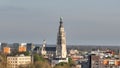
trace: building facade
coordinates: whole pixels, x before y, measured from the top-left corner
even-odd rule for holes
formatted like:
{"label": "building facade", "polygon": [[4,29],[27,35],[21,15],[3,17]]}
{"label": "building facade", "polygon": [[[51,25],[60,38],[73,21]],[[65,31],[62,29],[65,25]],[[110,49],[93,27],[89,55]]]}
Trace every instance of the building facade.
{"label": "building facade", "polygon": [[11,52],[11,48],[7,46],[3,48],[3,53],[6,54],[10,54]]}
{"label": "building facade", "polygon": [[31,56],[27,56],[21,55],[19,56],[8,56],[7,59],[7,67],[10,68],[19,68],[19,66],[25,66],[31,63],[32,61],[31,60]]}
{"label": "building facade", "polygon": [[1,43],[1,50],[3,53],[4,47],[6,47],[9,45],[6,43]]}
{"label": "building facade", "polygon": [[44,39],[43,44],[41,50],[41,54],[45,56],[46,54],[46,41]]}
{"label": "building facade", "polygon": [[26,52],[26,46],[24,45],[20,45],[18,51],[19,52]]}
{"label": "building facade", "polygon": [[32,43],[27,43],[26,47],[28,52],[34,51],[33,50],[35,47],[36,46]]}

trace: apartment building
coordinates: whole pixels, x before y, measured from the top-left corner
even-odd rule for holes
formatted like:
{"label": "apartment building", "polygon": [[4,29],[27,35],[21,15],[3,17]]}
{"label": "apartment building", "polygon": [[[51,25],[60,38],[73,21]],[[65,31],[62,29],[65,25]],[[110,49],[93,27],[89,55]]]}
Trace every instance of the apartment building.
{"label": "apartment building", "polygon": [[6,54],[10,54],[11,52],[11,48],[6,46],[6,47],[3,48],[3,53]]}
{"label": "apartment building", "polygon": [[24,56],[23,54],[19,56],[8,56],[7,59],[7,67],[10,68],[19,68],[19,66],[25,66],[31,63],[32,61],[31,60],[31,56]]}

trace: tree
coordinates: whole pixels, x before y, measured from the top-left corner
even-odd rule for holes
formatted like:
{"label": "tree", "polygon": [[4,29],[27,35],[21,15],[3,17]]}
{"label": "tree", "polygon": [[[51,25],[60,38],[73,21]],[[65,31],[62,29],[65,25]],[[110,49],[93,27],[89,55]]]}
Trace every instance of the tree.
{"label": "tree", "polygon": [[0,64],[0,68],[7,68],[7,61],[6,57],[7,55],[0,53],[0,61],[1,59]]}
{"label": "tree", "polygon": [[34,56],[34,68],[51,68],[51,67],[48,61],[43,58],[43,56],[36,54]]}
{"label": "tree", "polygon": [[75,66],[75,62],[70,58],[68,58],[68,60],[70,67]]}
{"label": "tree", "polygon": [[27,51],[25,52],[24,53],[25,56],[29,56],[31,54]]}
{"label": "tree", "polygon": [[36,61],[34,64],[30,64],[25,68],[51,68],[50,64],[49,63],[45,61],[45,62],[40,61]]}
{"label": "tree", "polygon": [[54,68],[70,68],[70,67],[69,63],[62,62],[58,64],[56,64]]}
{"label": "tree", "polygon": [[34,62],[39,61],[45,61],[45,59],[41,56],[37,54],[35,54],[34,57]]}

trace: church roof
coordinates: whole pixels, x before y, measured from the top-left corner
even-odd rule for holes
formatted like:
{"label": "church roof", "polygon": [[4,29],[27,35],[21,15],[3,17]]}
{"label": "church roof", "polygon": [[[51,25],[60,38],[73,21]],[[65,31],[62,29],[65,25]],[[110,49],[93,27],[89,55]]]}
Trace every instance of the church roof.
{"label": "church roof", "polygon": [[56,47],[45,47],[45,50],[48,51],[56,51]]}
{"label": "church roof", "polygon": [[39,47],[35,47],[34,50],[35,51],[39,50],[41,48]]}

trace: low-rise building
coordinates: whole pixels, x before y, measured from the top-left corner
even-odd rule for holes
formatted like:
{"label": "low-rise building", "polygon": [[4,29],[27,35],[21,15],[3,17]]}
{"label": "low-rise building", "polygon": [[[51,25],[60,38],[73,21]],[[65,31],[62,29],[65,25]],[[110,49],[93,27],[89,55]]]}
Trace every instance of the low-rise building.
{"label": "low-rise building", "polygon": [[31,56],[27,56],[22,55],[18,56],[8,56],[7,59],[7,67],[10,68],[18,68],[21,64],[21,66],[25,66],[31,63],[32,61],[31,60]]}

